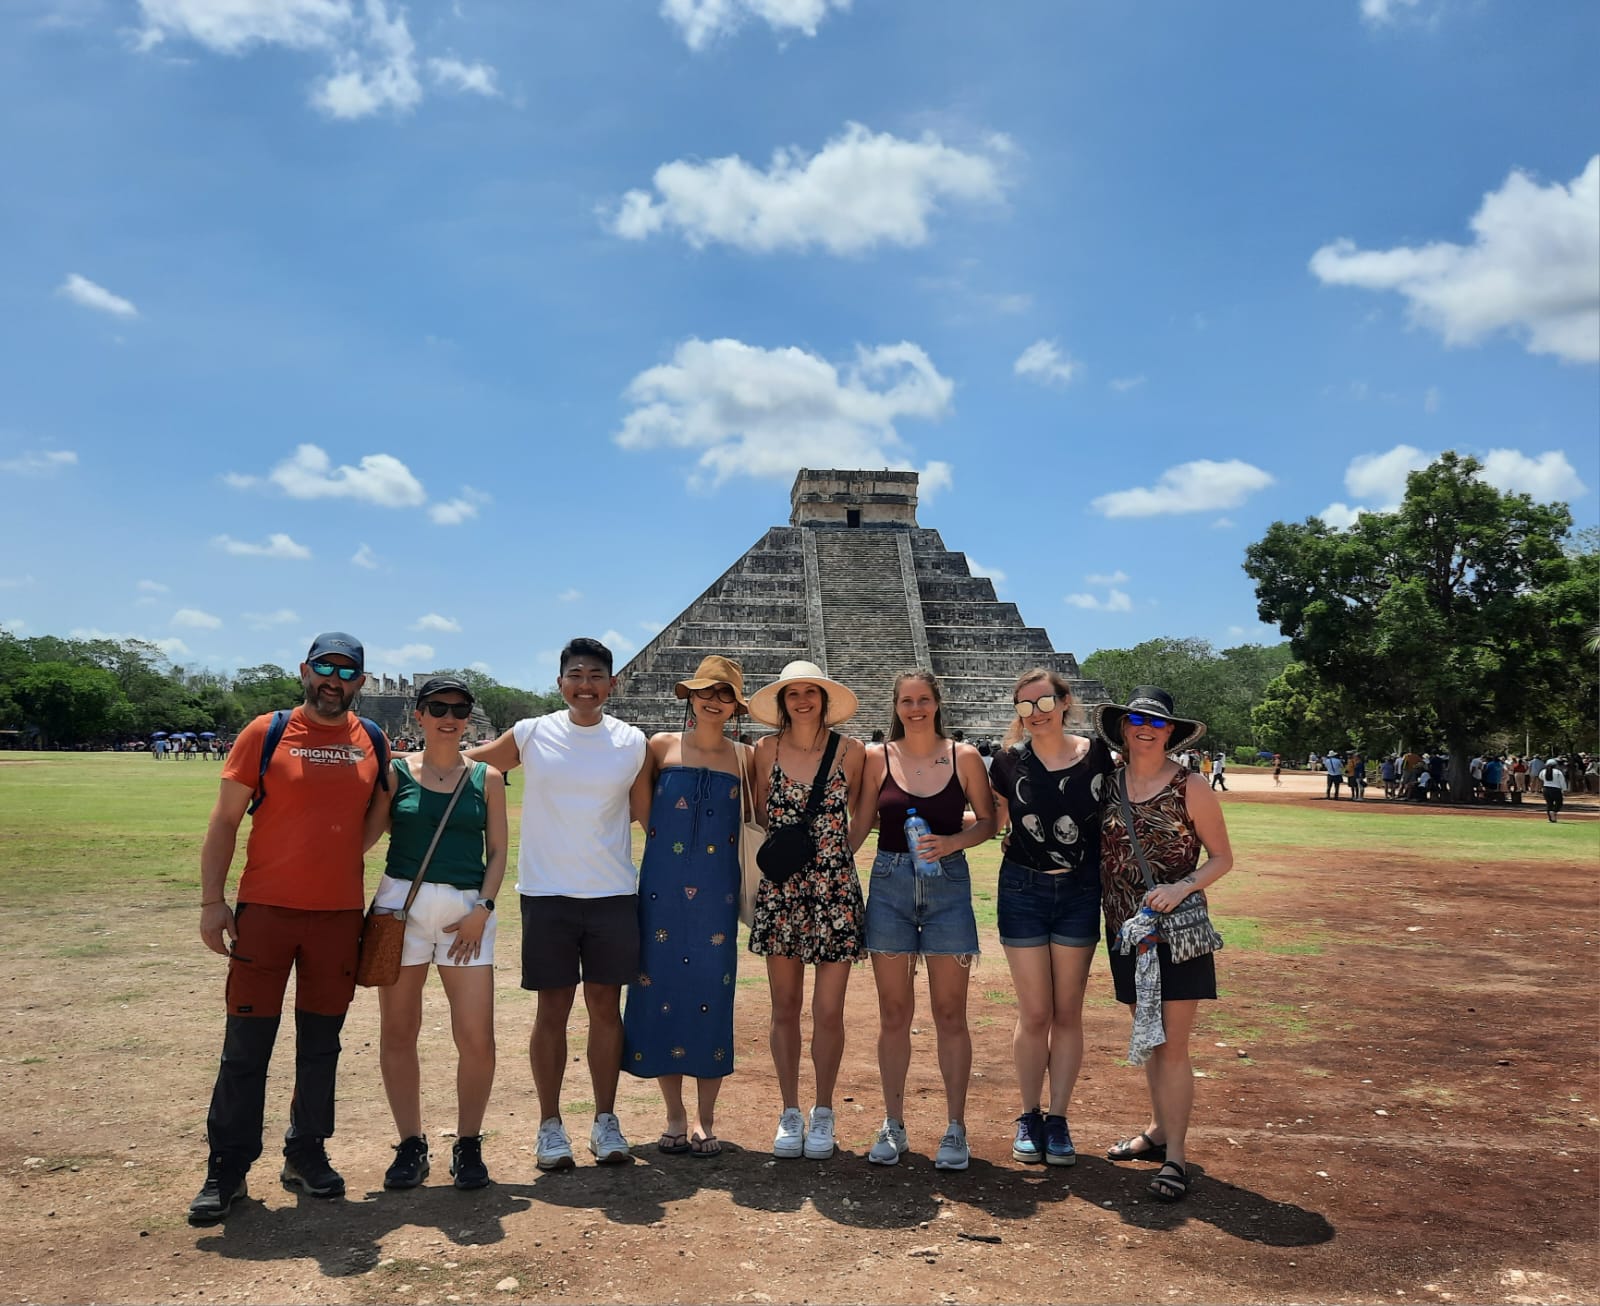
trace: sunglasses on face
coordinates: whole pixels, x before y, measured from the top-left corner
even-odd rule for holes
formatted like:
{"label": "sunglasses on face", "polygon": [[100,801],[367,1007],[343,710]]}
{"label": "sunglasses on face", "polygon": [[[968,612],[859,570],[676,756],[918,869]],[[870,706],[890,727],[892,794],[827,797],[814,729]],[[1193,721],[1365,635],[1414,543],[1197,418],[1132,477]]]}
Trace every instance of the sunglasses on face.
{"label": "sunglasses on face", "polygon": [[459,720],[467,720],[472,714],[472,703],[449,703],[433,700],[429,700],[421,706],[431,716],[436,719],[444,717],[448,714]]}
{"label": "sunglasses on face", "polygon": [[691,689],[692,696],[708,702],[713,698],[725,704],[734,704],[737,700],[737,696],[734,690],[730,685],[721,683],[711,686]]}
{"label": "sunglasses on face", "polygon": [[327,662],[312,662],[308,664],[315,675],[326,678],[336,676],[340,680],[346,682],[352,681],[362,674],[358,668],[341,666]]}
{"label": "sunglasses on face", "polygon": [[1160,716],[1130,711],[1125,715],[1125,721],[1136,727],[1142,727],[1147,726],[1153,729],[1160,729],[1172,724],[1170,720]]}
{"label": "sunglasses on face", "polygon": [[1025,719],[1036,713],[1048,713],[1055,709],[1058,701],[1056,695],[1050,694],[1041,696],[1035,700],[1016,700],[1014,706],[1019,718]]}

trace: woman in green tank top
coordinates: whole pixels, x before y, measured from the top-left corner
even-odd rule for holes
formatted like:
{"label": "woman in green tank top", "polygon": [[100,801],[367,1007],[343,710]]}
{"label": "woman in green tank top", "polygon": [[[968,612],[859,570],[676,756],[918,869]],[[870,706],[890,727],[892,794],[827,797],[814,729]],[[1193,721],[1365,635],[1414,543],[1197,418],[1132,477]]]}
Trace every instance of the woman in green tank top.
{"label": "woman in green tank top", "polygon": [[422,751],[394,759],[388,801],[375,801],[367,819],[367,847],[389,831],[385,872],[374,899],[374,910],[402,910],[420,869],[423,881],[408,912],[400,976],[395,984],[380,989],[380,1068],[400,1140],[384,1181],[390,1190],[419,1186],[429,1173],[429,1148],[422,1124],[418,1039],[422,1017],[422,995],[431,962],[437,965],[449,1005],[459,1064],[457,1075],[458,1123],[450,1170],[457,1188],[479,1188],[490,1182],[481,1152],[481,1132],[495,1070],[493,945],[495,934],[495,899],[505,875],[507,844],[505,782],[501,773],[483,763],[468,763],[461,754],[474,699],[469,687],[454,677],[432,677],[419,688],[415,715],[424,743]]}

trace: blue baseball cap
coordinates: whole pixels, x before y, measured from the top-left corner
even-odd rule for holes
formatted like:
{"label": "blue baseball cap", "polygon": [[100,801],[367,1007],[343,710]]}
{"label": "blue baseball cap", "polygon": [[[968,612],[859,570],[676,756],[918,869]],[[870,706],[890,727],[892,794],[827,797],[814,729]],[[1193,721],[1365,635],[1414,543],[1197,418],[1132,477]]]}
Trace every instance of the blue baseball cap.
{"label": "blue baseball cap", "polygon": [[341,655],[350,659],[358,670],[364,670],[364,648],[361,642],[345,632],[332,631],[318,635],[313,641],[306,658],[307,663],[333,655]]}

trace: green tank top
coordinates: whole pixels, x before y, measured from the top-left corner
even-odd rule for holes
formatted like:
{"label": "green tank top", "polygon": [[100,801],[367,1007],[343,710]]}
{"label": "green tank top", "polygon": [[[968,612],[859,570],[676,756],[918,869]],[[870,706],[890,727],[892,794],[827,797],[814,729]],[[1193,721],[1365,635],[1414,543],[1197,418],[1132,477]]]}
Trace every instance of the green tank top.
{"label": "green tank top", "polygon": [[[487,764],[472,763],[469,778],[428,866],[423,882],[444,884],[465,889],[481,889],[485,874],[485,835],[487,823],[487,805],[484,790]],[[403,759],[395,758],[392,764],[395,782],[391,799],[391,824],[385,873],[397,879],[413,881],[451,796],[426,789],[414,777]]]}

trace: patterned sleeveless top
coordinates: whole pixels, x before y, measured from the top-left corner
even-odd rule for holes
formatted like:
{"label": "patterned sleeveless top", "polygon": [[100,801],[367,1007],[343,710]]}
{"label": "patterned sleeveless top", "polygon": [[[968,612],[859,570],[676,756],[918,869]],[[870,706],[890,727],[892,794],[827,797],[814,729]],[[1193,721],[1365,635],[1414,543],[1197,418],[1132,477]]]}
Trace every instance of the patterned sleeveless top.
{"label": "patterned sleeveless top", "polygon": [[[1173,883],[1195,870],[1203,847],[1187,809],[1185,787],[1189,773],[1182,769],[1150,799],[1132,804],[1133,816],[1145,858],[1157,883]],[[1124,783],[1125,773],[1119,768],[1103,809],[1101,824],[1101,865],[1102,903],[1109,937],[1114,937],[1126,920],[1136,914],[1148,889],[1128,836],[1117,787]]]}

